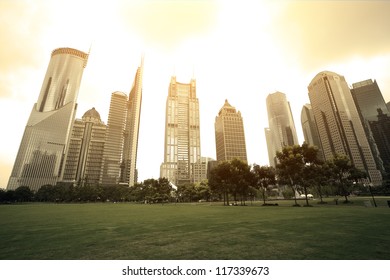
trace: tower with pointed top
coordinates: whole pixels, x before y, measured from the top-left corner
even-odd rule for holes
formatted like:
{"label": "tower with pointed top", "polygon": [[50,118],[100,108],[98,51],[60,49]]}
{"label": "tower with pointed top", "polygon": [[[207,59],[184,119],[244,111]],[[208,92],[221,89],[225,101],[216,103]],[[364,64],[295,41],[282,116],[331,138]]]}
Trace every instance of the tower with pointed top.
{"label": "tower with pointed top", "polygon": [[142,86],[143,70],[144,58],[142,57],[141,61],[141,65],[138,67],[131,90],[129,94],[129,98],[127,104],[127,111],[126,124],[124,134],[124,143],[122,159],[121,170],[121,182],[132,186],[136,183],[138,178],[137,163],[137,157],[138,145],[141,109],[142,99]]}
{"label": "tower with pointed top", "polygon": [[199,102],[196,93],[196,80],[192,78],[189,84],[180,83],[176,81],[176,77],[172,77],[170,82],[168,96],[166,106],[166,116],[164,154],[164,161],[161,165],[160,170],[160,177],[165,177],[171,182],[176,185],[182,185],[188,183],[193,183],[195,179],[193,170],[194,164],[200,160],[200,133],[199,110]]}
{"label": "tower with pointed top", "polygon": [[51,57],[38,100],[34,105],[30,114],[8,184],[7,188],[12,190],[22,186],[27,186],[33,190],[37,190],[43,185],[49,184],[55,185],[60,177],[65,153],[66,155],[68,141],[75,116],[77,104],[77,99],[83,72],[88,60],[88,54],[72,48],[59,48],[52,52]]}
{"label": "tower with pointed top", "polygon": [[247,158],[245,137],[243,121],[240,111],[236,111],[236,108],[229,104],[228,100],[226,100],[215,119],[215,129],[216,149],[216,153],[217,161],[229,161],[235,158],[247,162]]}

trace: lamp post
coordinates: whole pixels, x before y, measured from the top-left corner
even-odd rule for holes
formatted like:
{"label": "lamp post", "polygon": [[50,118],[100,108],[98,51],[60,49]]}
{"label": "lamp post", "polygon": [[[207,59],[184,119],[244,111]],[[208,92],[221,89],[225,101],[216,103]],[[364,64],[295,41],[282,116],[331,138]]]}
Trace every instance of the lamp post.
{"label": "lamp post", "polygon": [[369,183],[368,185],[370,193],[372,197],[374,204],[375,207],[377,207],[377,206],[372,190],[372,183]]}

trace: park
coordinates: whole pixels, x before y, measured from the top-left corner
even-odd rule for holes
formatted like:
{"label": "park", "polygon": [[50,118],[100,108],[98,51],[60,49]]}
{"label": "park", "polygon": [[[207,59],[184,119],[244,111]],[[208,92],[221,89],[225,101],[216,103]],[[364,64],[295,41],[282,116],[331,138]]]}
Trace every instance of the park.
{"label": "park", "polygon": [[[0,258],[8,260],[49,260],[53,259],[78,260],[244,260],[383,260],[390,259],[390,209],[387,204],[389,197],[376,197],[377,207],[369,207],[370,197],[356,197],[350,197],[351,203],[346,204],[340,203],[336,204],[334,198],[327,198],[325,203],[320,203],[316,200],[311,201],[312,207],[292,207],[294,200],[280,200],[275,207],[264,207],[261,201],[246,202],[246,206],[225,206],[220,202],[166,203],[149,204],[124,202],[118,203],[109,202],[85,203],[25,203],[0,205]],[[303,206],[305,201],[297,201]]]}

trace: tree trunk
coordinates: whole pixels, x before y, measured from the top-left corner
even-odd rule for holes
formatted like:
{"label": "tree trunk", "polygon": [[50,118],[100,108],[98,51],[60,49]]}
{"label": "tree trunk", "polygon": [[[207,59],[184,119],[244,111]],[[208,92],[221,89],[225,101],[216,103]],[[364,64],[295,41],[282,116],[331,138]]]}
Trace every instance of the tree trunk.
{"label": "tree trunk", "polygon": [[321,185],[318,185],[317,187],[318,193],[320,197],[321,203],[323,203],[323,199],[321,189]]}
{"label": "tree trunk", "polygon": [[294,197],[295,205],[298,205],[296,197],[296,191],[294,187],[294,183],[291,177],[289,177],[291,186],[293,193]]}
{"label": "tree trunk", "polygon": [[226,196],[227,206],[229,206],[229,194],[227,190],[226,192]]}
{"label": "tree trunk", "polygon": [[307,190],[305,185],[304,187],[304,191],[305,195],[306,205],[309,206],[309,204],[307,196]]}

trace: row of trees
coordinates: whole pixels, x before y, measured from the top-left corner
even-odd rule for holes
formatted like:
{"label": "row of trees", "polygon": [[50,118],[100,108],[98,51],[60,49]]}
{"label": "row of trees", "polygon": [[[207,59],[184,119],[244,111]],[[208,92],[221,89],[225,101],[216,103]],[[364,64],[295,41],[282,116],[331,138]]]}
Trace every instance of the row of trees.
{"label": "row of trees", "polygon": [[298,145],[284,147],[282,151],[276,154],[278,162],[276,169],[272,167],[255,165],[251,167],[242,161],[235,159],[229,162],[223,162],[211,171],[211,177],[209,180],[210,189],[212,193],[217,193],[222,197],[225,205],[230,205],[229,199],[232,198],[236,201],[240,200],[243,206],[246,200],[254,194],[259,193],[266,205],[266,196],[270,191],[270,187],[275,187],[276,183],[282,189],[284,185],[289,188],[295,200],[295,205],[298,205],[296,194],[300,193],[304,194],[306,205],[309,205],[308,194],[312,192],[316,193],[320,199],[320,203],[323,203],[324,189],[329,194],[344,196],[346,204],[349,202],[348,197],[353,191],[371,191],[371,186],[368,182],[366,173],[359,170],[353,165],[347,156],[341,155],[335,155],[333,159],[324,162],[318,158],[318,148],[304,144],[300,146]]}
{"label": "row of trees", "polygon": [[[231,161],[221,162],[218,166],[211,170],[209,181],[196,184],[187,184],[174,188],[166,178],[149,179],[130,187],[122,185],[112,186],[91,185],[77,186],[62,184],[42,186],[37,192],[32,192],[26,185],[14,190],[0,190],[0,203],[9,202],[25,202],[29,201],[48,202],[79,202],[134,201],[146,203],[161,203],[170,201],[181,202],[190,202],[202,200],[209,201],[223,201],[224,205],[237,204],[245,205],[246,201],[261,197],[265,206],[267,197],[273,194],[278,195],[278,190],[284,190],[282,194],[296,198],[294,204],[298,206],[296,193],[305,193],[306,205],[310,205],[307,194],[312,193],[317,194],[322,204],[324,195],[338,195],[346,197],[344,202],[348,202],[348,196],[359,188],[364,191],[371,190],[371,186],[362,184],[367,175],[354,167],[346,156],[337,155],[331,160],[323,162],[318,159],[318,149],[304,143],[303,145],[289,146],[276,154],[278,161],[277,168],[255,165],[251,166],[237,159]],[[387,184],[383,189],[388,191],[389,187]],[[276,188],[277,193],[272,193]]]}
{"label": "row of trees", "polygon": [[171,192],[174,190],[167,179],[161,178],[157,180],[153,179],[149,179],[130,188],[123,185],[110,186],[90,185],[88,184],[84,186],[74,186],[70,184],[44,185],[36,192],[31,191],[29,187],[25,186],[21,186],[15,190],[0,190],[0,202],[31,202],[29,201],[43,202],[105,202],[109,201],[114,202],[135,201],[150,202],[163,202],[171,199]]}

